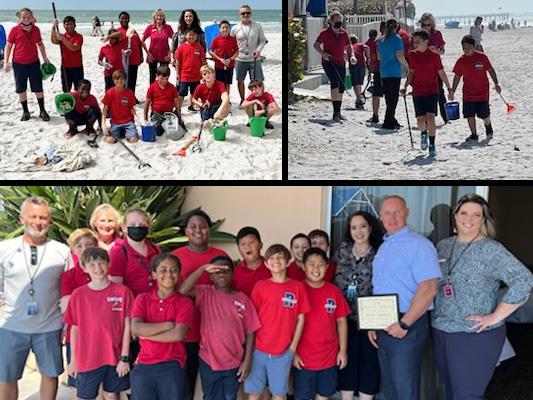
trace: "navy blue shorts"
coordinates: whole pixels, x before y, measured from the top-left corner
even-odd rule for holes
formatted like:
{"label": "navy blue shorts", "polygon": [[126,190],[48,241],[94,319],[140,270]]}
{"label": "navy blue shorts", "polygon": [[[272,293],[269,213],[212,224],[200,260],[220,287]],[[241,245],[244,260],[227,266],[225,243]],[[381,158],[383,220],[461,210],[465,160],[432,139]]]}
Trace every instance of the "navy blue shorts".
{"label": "navy blue shorts", "polygon": [[136,365],[131,373],[131,386],[133,395],[135,400],[164,400],[168,399],[177,400],[184,400],[185,372],[180,366],[177,361],[172,361],[155,364],[140,364]]}
{"label": "navy blue shorts", "polygon": [[179,84],[179,88],[178,92],[179,96],[184,97],[189,93],[189,89],[191,94],[193,94],[196,88],[200,83],[199,81],[195,82],[180,82]]}
{"label": "navy blue shorts", "polygon": [[344,77],[346,72],[345,69],[345,65],[334,64],[334,63],[327,61],[323,61],[322,65],[325,72],[330,82],[331,89],[339,88],[339,93],[343,93],[345,90],[344,81]]}
{"label": "navy blue shorts", "polygon": [[236,399],[240,384],[237,376],[238,368],[221,371],[214,371],[206,362],[199,358],[199,368],[204,396],[204,400],[232,400]]}
{"label": "navy blue shorts", "polygon": [[373,89],[372,93],[373,97],[383,97],[384,93],[384,91],[381,79],[380,72],[374,72],[373,75]]}
{"label": "navy blue shorts", "polygon": [[[68,375],[67,382],[67,386],[70,387],[76,388],[76,384],[77,382],[76,378],[72,377],[73,376]],[[71,360],[71,348],[70,343],[66,343],[65,345],[66,349],[66,354],[67,364],[69,364]]]}
{"label": "navy blue shorts", "polygon": [[434,95],[422,96],[413,96],[413,100],[415,109],[416,117],[424,116],[428,113],[432,113],[436,115],[437,113],[437,107],[439,95],[435,93]]}
{"label": "navy blue shorts", "polygon": [[94,118],[93,124],[98,121],[101,117],[101,111],[93,107],[92,107],[85,113],[80,113],[75,110],[65,114],[65,120],[69,120],[74,122],[77,125],[75,126],[86,125],[89,123],[89,119]]}
{"label": "navy blue shorts", "polygon": [[78,89],[79,82],[84,78],[84,72],[83,67],[77,67],[71,68],[63,67],[61,72],[62,76],[62,87],[64,92],[70,92],[72,86],[74,87],[74,91]]}
{"label": "navy blue shorts", "polygon": [[30,80],[31,91],[35,93],[42,92],[43,88],[40,68],[40,64],[37,60],[36,62],[29,64],[20,64],[13,62],[12,64],[15,77],[16,87],[16,93],[22,93],[26,92],[27,88],[27,80]]}
{"label": "navy blue shorts", "polygon": [[310,370],[293,368],[293,387],[295,399],[300,400],[313,400],[317,394],[323,397],[330,397],[335,394],[337,385],[337,365],[329,368],[321,370]]}
{"label": "navy blue shorts", "polygon": [[234,69],[233,68],[229,68],[225,70],[223,69],[218,69],[218,67],[215,71],[216,75],[216,80],[222,82],[226,84],[232,84],[233,73]]}
{"label": "navy blue shorts", "polygon": [[477,116],[482,119],[486,119],[486,118],[490,117],[490,107],[488,101],[484,101],[480,102],[463,102],[463,114],[464,118],[468,118]]}
{"label": "navy blue shorts", "polygon": [[366,66],[363,64],[358,64],[354,65],[350,64],[350,73],[351,77],[352,85],[361,85],[363,84],[366,71]]}
{"label": "navy blue shorts", "polygon": [[99,387],[103,382],[103,391],[110,393],[116,393],[128,390],[130,386],[129,374],[121,378],[118,375],[116,371],[116,366],[107,365],[92,371],[84,372],[79,372],[77,376],[77,396],[81,399],[95,399],[98,395]]}
{"label": "navy blue shorts", "polygon": [[204,121],[214,117],[215,114],[218,110],[221,104],[217,104],[219,105],[214,105],[208,108],[202,109],[201,112],[201,120]]}

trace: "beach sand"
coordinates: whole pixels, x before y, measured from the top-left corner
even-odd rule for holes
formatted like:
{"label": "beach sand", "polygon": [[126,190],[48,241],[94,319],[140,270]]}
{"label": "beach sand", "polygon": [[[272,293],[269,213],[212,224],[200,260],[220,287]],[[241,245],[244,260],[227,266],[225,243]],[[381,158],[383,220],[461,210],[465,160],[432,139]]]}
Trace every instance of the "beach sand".
{"label": "beach sand", "polygon": [[[238,107],[240,101],[235,80],[231,90],[232,114],[225,142],[215,141],[207,130],[202,133],[202,153],[193,153],[189,150],[186,157],[175,156],[170,154],[180,148],[192,135],[199,133],[200,121],[199,113],[189,113],[186,101],[181,113],[189,131],[184,138],[174,142],[164,136],[158,138],[156,143],[142,142],[127,145],[143,160],[150,163],[152,168],[138,168],[138,162],[119,144],[109,145],[98,139],[99,147],[94,149],[87,145],[87,135],[80,134],[68,140],[62,135],[68,130],[65,121],[55,110],[54,97],[61,92],[61,79],[58,73],[53,81],[44,81],[46,107],[52,121],[44,122],[38,118],[38,106],[34,94],[28,93],[28,104],[32,117],[30,121],[20,122],[22,110],[16,94],[12,70],[5,74],[3,69],[0,73],[0,125],[2,136],[0,143],[0,170],[4,179],[49,179],[60,180],[67,179],[92,180],[111,179],[115,180],[146,179],[201,179],[278,180],[282,178],[282,114],[276,115],[271,120],[275,129],[266,131],[264,138],[251,137],[245,112]],[[87,168],[73,172],[51,172],[45,170],[31,173],[7,172],[29,164],[49,147],[56,148],[64,147],[75,150],[86,150],[93,160]],[[283,107],[281,33],[267,33],[269,42],[262,53],[267,58],[263,66],[266,90],[274,95],[279,105]],[[102,44],[99,38],[84,35],[83,51],[85,75],[93,84],[92,92],[100,102],[104,93],[103,70],[97,63],[98,52]],[[39,24],[49,58],[59,71],[60,61],[59,47],[50,43],[50,26]],[[137,97],[143,101],[149,84],[148,66],[145,62],[139,69]],[[143,116],[141,104],[136,107],[137,116],[136,123],[139,134]],[[8,33],[14,23],[2,23]],[[175,83],[175,72],[172,68],[171,83]],[[140,26],[136,29],[142,32],[146,26]]]}
{"label": "beach sand", "polygon": [[[367,99],[366,111],[355,111],[355,97],[344,95],[343,114],[348,120],[341,124],[327,124],[332,116],[331,102],[307,99],[289,107],[288,115],[289,149],[289,179],[310,179],[319,177],[325,179],[414,179],[533,179],[533,111],[532,107],[533,55],[531,48],[533,29],[520,29],[502,32],[490,32],[486,29],[482,44],[497,74],[505,96],[518,107],[516,112],[507,115],[506,107],[495,91],[491,79],[491,116],[495,139],[487,143],[482,121],[477,118],[477,126],[480,143],[469,146],[463,142],[470,134],[466,119],[460,119],[444,126],[441,117],[437,116],[437,156],[433,159],[419,149],[420,133],[416,128],[416,122],[412,98],[407,96],[407,101],[415,148],[411,150],[404,100],[400,97],[395,116],[404,127],[398,131],[387,131],[374,126],[370,127],[364,122],[372,116],[371,97]],[[460,42],[462,36],[470,33],[467,28],[453,30],[441,29],[447,43],[443,63],[451,85],[453,78],[452,70],[455,62],[462,53]],[[457,101],[462,102],[462,83],[460,83],[455,96]],[[382,98],[380,109],[380,122],[384,119],[385,105]],[[322,92],[329,94],[329,88],[321,87]]]}

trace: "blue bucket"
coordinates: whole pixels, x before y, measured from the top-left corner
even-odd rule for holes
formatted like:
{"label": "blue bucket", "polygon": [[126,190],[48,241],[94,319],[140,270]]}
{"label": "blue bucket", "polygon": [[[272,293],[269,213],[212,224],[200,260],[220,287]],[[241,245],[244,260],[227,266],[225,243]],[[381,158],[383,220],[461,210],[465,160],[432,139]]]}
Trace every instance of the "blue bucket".
{"label": "blue bucket", "polygon": [[447,102],[445,106],[446,110],[446,113],[449,120],[455,120],[459,119],[459,102],[454,101],[456,102]]}
{"label": "blue bucket", "polygon": [[149,142],[154,142],[156,141],[156,137],[157,127],[156,125],[141,125],[142,137],[142,141]]}

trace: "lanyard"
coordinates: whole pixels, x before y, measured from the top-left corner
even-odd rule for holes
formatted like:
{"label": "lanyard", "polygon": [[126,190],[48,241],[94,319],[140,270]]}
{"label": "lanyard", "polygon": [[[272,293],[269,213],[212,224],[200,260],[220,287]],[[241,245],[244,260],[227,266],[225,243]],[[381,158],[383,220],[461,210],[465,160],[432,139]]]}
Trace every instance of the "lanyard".
{"label": "lanyard", "polygon": [[[32,265],[37,264],[37,268],[34,271],[32,275],[28,264],[27,259],[25,252],[25,246],[24,239],[22,239],[22,246],[23,254],[26,266],[26,268],[30,281],[30,288],[28,289],[28,293],[32,299],[35,293],[33,286],[34,279],[43,261],[46,249],[47,243],[45,244],[41,258],[39,262],[32,263]],[[31,257],[37,258],[37,246],[30,246],[30,249],[36,249],[32,251]],[[35,254],[32,253],[35,251]]]}
{"label": "lanyard", "polygon": [[[447,275],[447,282],[451,281],[450,280],[450,277],[453,270],[457,264],[459,260],[465,252],[475,240],[479,237],[480,233],[478,233],[475,238],[470,241],[460,254],[453,264],[449,269]],[[454,239],[450,255],[449,263],[452,261],[454,248],[457,239],[457,235]]]}

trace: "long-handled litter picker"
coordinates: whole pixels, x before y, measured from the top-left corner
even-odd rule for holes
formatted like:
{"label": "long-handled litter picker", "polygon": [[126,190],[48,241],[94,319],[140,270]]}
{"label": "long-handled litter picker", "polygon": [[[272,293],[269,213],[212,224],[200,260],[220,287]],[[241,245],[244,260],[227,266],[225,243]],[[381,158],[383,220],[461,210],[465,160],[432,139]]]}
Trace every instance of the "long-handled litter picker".
{"label": "long-handled litter picker", "polygon": [[151,165],[149,163],[145,162],[138,157],[126,144],[122,142],[121,138],[118,138],[118,142],[131,154],[133,155],[138,162],[139,163],[138,167],[139,169],[143,167],[150,167],[151,169]]}
{"label": "long-handled litter picker", "polygon": [[404,94],[403,92],[402,96],[404,100],[405,107],[407,119],[409,131],[411,144],[411,147],[414,148],[413,142],[412,133],[409,116],[407,105],[406,96],[405,92]]}

